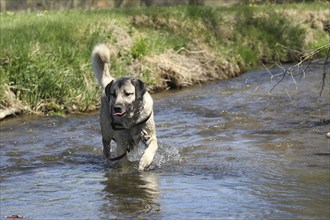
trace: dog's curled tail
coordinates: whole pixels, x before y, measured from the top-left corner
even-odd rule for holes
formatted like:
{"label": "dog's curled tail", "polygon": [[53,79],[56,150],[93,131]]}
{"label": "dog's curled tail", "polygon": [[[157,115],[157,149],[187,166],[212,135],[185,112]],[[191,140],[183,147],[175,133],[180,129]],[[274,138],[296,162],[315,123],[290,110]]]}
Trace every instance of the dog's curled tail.
{"label": "dog's curled tail", "polygon": [[106,44],[99,44],[94,47],[92,54],[92,65],[94,74],[99,84],[103,88],[105,88],[113,79],[110,74],[109,70],[110,52],[110,51]]}

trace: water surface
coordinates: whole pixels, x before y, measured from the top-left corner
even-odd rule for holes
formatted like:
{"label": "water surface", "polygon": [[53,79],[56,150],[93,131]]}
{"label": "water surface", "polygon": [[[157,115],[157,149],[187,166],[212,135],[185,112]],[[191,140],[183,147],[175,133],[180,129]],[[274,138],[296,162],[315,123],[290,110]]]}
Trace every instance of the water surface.
{"label": "water surface", "polygon": [[98,113],[65,117],[54,116],[48,117],[20,117],[0,122],[1,140],[0,146],[1,152],[1,218],[7,215],[19,214],[36,219],[112,219],[116,218],[181,219],[330,219],[330,172],[329,141],[325,134],[330,131],[329,122],[330,118],[329,91],[328,84],[319,98],[322,65],[316,63],[301,81],[296,83],[289,77],[277,86],[270,95],[269,91],[278,79],[270,80],[270,74],[265,70],[249,72],[237,78],[194,87],[178,91],[172,91],[153,95],[155,100],[155,117],[160,148],[149,171],[138,172],[137,168],[142,149],[129,155],[131,162],[123,167],[103,159],[102,152]]}

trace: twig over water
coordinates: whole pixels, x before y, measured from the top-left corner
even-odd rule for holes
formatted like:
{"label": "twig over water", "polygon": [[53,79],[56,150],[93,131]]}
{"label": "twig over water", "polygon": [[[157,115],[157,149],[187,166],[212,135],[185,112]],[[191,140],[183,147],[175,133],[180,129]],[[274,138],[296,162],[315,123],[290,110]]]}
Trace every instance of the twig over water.
{"label": "twig over water", "polygon": [[[279,81],[274,85],[270,91],[270,94],[285,78],[285,77],[289,75],[292,79],[296,86],[297,86],[297,81],[296,83],[295,75],[300,75],[300,77],[299,81],[304,78],[308,69],[313,61],[314,57],[319,53],[325,50],[327,50],[327,55],[323,65],[322,82],[320,93],[320,97],[321,96],[324,89],[326,79],[326,75],[330,72],[327,72],[327,65],[329,61],[330,51],[330,44],[328,44],[318,48],[310,53],[304,54],[301,56],[300,61],[296,64],[287,68],[283,67],[284,66],[280,63],[276,63],[271,66],[271,67],[276,66],[282,70],[281,72],[276,74],[272,74],[270,70],[263,64],[264,67],[271,76],[271,80],[276,77],[281,77]],[[304,68],[304,64],[307,62],[306,66]],[[286,46],[280,45],[281,47],[285,47]],[[298,54],[300,52],[294,51]]]}

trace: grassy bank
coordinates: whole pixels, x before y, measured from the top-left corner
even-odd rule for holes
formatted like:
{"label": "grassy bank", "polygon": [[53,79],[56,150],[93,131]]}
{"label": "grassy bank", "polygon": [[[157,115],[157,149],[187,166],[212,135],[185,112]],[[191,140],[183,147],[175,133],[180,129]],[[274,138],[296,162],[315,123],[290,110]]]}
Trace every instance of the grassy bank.
{"label": "grassy bank", "polygon": [[30,13],[1,13],[0,102],[1,111],[8,110],[3,115],[18,111],[31,112],[61,112],[90,111],[98,108],[100,92],[91,70],[90,54],[94,45],[101,42],[106,42],[112,50],[111,68],[113,76],[130,75],[138,77],[147,82],[151,90],[158,91],[170,88],[178,88],[217,79],[223,79],[236,76],[248,69],[264,63],[271,63],[275,61],[289,62],[299,60],[301,55],[329,43],[329,2],[308,4],[221,7],[213,8],[207,7],[143,8],[96,11],[73,11]]}

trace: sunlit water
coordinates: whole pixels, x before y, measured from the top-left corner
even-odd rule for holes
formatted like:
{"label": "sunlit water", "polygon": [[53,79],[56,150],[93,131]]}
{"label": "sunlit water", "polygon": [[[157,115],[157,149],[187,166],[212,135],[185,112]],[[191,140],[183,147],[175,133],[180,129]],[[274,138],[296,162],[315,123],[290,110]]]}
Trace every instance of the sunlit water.
{"label": "sunlit water", "polygon": [[330,118],[329,89],[327,83],[321,97],[319,97],[322,65],[315,65],[297,85],[289,76],[269,94],[270,90],[279,78],[270,80],[270,74],[263,70],[246,73],[238,78],[182,90],[154,95],[156,121],[160,148],[149,171],[137,172],[137,166],[142,150],[129,155],[131,162],[123,167],[103,159],[98,113],[78,116],[60,117],[20,117],[0,122],[1,140],[0,146],[1,152],[1,217],[17,214],[37,219],[108,219],[121,218],[178,219],[330,219],[330,155],[329,139],[325,136],[330,130],[329,122]]}

